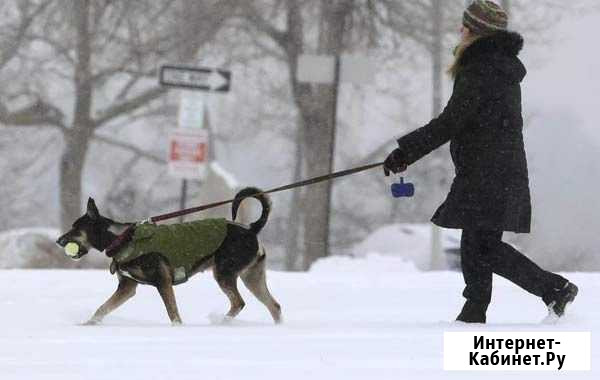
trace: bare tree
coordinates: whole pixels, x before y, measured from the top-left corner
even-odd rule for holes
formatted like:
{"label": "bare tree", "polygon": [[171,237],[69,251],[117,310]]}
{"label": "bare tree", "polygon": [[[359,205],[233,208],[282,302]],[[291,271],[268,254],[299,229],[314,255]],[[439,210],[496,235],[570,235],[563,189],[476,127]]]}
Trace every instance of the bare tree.
{"label": "bare tree", "polygon": [[[334,112],[336,90],[333,85],[300,83],[297,79],[298,59],[301,54],[312,51],[318,54],[337,56],[352,46],[356,47],[366,43],[373,43],[382,30],[404,30],[407,37],[419,41],[427,41],[423,26],[417,22],[430,9],[419,2],[370,1],[338,0],[334,1],[290,1],[246,2],[241,8],[241,17],[257,30],[272,41],[279,50],[275,51],[269,46],[264,46],[262,38],[257,39],[255,43],[274,55],[282,58],[288,66],[290,87],[294,103],[298,109],[303,138],[301,142],[307,177],[331,172],[335,145]],[[331,183],[313,186],[304,196],[304,242],[306,250],[302,266],[305,270],[314,261],[329,254],[329,228]]]}
{"label": "bare tree", "polygon": [[[65,146],[60,162],[60,178],[61,224],[64,229],[80,214],[82,176],[89,147],[97,131],[121,118],[134,115],[164,95],[166,90],[155,84],[156,69],[160,61],[186,62],[194,57],[200,46],[211,39],[230,13],[231,1],[194,2],[190,0],[131,1],[108,1],[70,0],[70,7],[65,7],[65,1],[46,1],[43,8],[36,12],[28,7],[21,11],[24,25],[29,20],[28,29],[11,40],[13,51],[18,52],[21,62],[38,65],[45,69],[29,78],[18,95],[22,98],[31,99],[28,106],[11,108],[10,105],[0,108],[0,120],[3,124],[16,127],[32,126],[53,127],[59,130],[64,138]],[[73,87],[73,101],[71,105],[44,92],[41,82],[58,81],[65,87]],[[41,55],[35,51],[26,49],[32,44],[48,53]],[[35,24],[30,14],[44,16],[37,18]]]}
{"label": "bare tree", "polygon": [[[263,52],[279,59],[287,65],[292,98],[300,116],[298,126],[302,131],[303,138],[298,139],[308,177],[331,171],[332,150],[335,140],[331,116],[335,93],[332,86],[300,83],[296,80],[298,56],[303,53],[313,53],[334,55],[344,51],[355,50],[387,43],[402,52],[409,42],[421,46],[432,57],[433,97],[432,113],[435,118],[441,111],[443,100],[442,88],[445,51],[448,47],[448,37],[452,35],[452,41],[457,41],[460,22],[466,1],[440,1],[436,0],[408,1],[381,0],[377,1],[323,1],[317,0],[295,1],[263,1],[246,2],[240,9],[240,17],[247,22],[240,26],[244,31],[253,30],[252,42]],[[307,191],[303,200],[305,216],[303,238],[307,250],[304,269],[317,258],[327,255],[329,238],[327,231],[328,220],[335,212],[327,212],[330,183]],[[451,174],[447,148],[429,157],[412,170],[434,194],[447,187]],[[383,156],[393,145],[387,142],[356,164],[368,163]],[[512,6],[509,1],[503,1],[506,7]],[[290,242],[289,249],[296,243]]]}

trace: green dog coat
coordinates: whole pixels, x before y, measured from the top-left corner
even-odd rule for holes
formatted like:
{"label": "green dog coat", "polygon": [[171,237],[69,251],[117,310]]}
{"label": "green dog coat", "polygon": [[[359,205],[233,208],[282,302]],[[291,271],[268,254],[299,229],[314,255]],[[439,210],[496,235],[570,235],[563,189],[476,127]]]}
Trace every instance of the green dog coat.
{"label": "green dog coat", "polygon": [[148,253],[158,253],[164,256],[174,270],[174,283],[180,283],[185,282],[194,265],[200,260],[213,254],[223,242],[227,233],[227,221],[223,218],[217,219],[208,219],[184,223],[168,225],[142,224],[136,226],[132,238],[112,257],[118,266],[125,264]]}

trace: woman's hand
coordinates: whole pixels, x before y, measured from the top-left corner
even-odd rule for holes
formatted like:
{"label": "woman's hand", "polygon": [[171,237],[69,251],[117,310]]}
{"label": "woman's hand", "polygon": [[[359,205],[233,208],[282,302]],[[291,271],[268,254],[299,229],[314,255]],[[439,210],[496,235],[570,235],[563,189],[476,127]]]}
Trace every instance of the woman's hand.
{"label": "woman's hand", "polygon": [[389,176],[392,171],[394,174],[402,172],[406,170],[408,165],[406,164],[405,155],[400,149],[396,148],[390,153],[384,162],[383,169],[384,167],[384,172],[385,176]]}

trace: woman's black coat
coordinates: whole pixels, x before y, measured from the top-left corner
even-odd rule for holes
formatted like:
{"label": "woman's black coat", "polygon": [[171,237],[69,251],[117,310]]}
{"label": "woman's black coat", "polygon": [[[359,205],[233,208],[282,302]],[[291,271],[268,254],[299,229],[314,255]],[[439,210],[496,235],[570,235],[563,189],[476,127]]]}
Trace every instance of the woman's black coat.
{"label": "woman's black coat", "polygon": [[450,140],[450,151],[457,172],[447,198],[432,217],[432,221],[439,226],[450,228],[471,228],[520,232],[530,232],[531,207],[527,165],[522,133],[521,94],[520,83],[527,72],[517,56],[523,45],[523,39],[519,34],[511,32],[498,32],[492,35],[479,39],[465,50],[459,61],[459,70],[456,77],[452,96],[442,114],[427,125],[412,132],[398,140],[400,150],[404,153],[407,164],[411,164]]}

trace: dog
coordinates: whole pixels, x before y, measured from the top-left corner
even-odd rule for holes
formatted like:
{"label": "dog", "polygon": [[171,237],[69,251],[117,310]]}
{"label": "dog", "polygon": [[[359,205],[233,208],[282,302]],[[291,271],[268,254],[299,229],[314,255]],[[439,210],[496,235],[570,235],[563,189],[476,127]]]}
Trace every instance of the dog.
{"label": "dog", "polygon": [[[94,325],[100,323],[103,318],[135,295],[138,284],[145,284],[155,286],[163,301],[172,325],[182,324],[174,294],[173,287],[200,272],[212,269],[215,280],[230,302],[230,308],[225,317],[232,320],[246,306],[237,288],[237,280],[240,276],[244,284],[257,299],[266,306],[276,324],[281,322],[281,307],[271,294],[266,284],[266,253],[258,238],[258,234],[266,224],[271,207],[269,198],[257,188],[245,188],[236,194],[232,206],[232,221],[212,219],[207,222],[220,226],[223,236],[218,240],[213,240],[214,252],[199,254],[203,247],[190,249],[186,257],[189,263],[188,267],[175,268],[164,248],[147,251],[129,260],[118,260],[114,255],[110,271],[117,274],[118,286],[115,292],[105,303],[101,305],[86,324]],[[112,242],[130,227],[133,223],[119,223],[101,215],[93,199],[89,197],[86,213],[74,222],[71,230],[58,238],[56,243],[63,248],[73,248],[70,255],[68,249],[64,249],[71,258],[77,260],[85,255],[93,248],[101,252],[110,249]],[[234,222],[241,200],[251,196],[262,204],[262,213],[259,219],[248,226]],[[197,226],[189,223],[168,225],[168,228],[177,230],[186,228],[190,231],[197,231],[189,228]],[[136,235],[138,229],[143,230],[144,224],[135,226]],[[203,236],[193,236],[192,243]],[[215,228],[206,231],[215,234]]]}

